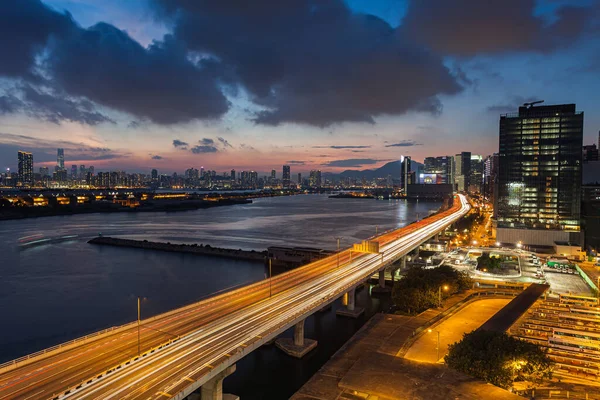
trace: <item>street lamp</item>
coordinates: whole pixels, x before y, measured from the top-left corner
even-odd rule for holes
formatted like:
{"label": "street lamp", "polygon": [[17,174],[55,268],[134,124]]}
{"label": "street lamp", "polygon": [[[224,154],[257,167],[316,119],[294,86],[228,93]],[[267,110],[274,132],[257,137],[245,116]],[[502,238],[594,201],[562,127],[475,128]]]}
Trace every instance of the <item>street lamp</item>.
{"label": "street lamp", "polygon": [[521,247],[522,249],[522,243],[520,240],[518,243],[517,241],[516,247],[520,249]]}
{"label": "street lamp", "polygon": [[272,295],[272,264],[270,256],[269,258],[269,297],[273,296]]}
{"label": "street lamp", "polygon": [[343,237],[336,237],[337,243],[337,268],[339,268],[340,246],[340,242]]}
{"label": "street lamp", "polygon": [[439,287],[438,294],[438,307],[442,307],[442,301],[441,297],[442,289],[442,287],[444,291],[447,291],[449,289],[448,285],[443,285]]}
{"label": "street lamp", "polygon": [[[440,349],[440,331],[438,330],[436,330],[437,334],[437,341],[436,352],[437,354],[436,363],[438,362],[440,358],[440,353],[439,355]],[[428,329],[428,333],[432,333],[433,332],[432,329]]]}
{"label": "street lamp", "polygon": [[500,247],[501,243],[499,242],[497,242],[495,243],[496,247]]}
{"label": "street lamp", "polygon": [[140,333],[141,315],[141,300],[146,298],[142,298],[139,296],[137,296],[137,317],[138,343],[138,357],[141,353],[140,347]]}

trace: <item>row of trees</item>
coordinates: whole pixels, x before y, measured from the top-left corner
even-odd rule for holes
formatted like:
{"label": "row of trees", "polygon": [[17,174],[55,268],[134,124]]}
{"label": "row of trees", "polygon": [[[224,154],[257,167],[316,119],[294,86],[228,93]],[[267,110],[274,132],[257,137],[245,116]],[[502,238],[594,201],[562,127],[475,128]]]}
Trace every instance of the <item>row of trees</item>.
{"label": "row of trees", "polygon": [[441,293],[442,300],[455,293],[461,292],[472,287],[472,282],[466,273],[459,272],[449,266],[444,265],[434,269],[424,269],[420,267],[414,267],[408,270],[406,274],[394,286],[392,294],[392,298],[397,308],[397,310],[405,314],[414,315],[422,312],[429,308],[438,306],[439,300],[440,288],[442,288]]}

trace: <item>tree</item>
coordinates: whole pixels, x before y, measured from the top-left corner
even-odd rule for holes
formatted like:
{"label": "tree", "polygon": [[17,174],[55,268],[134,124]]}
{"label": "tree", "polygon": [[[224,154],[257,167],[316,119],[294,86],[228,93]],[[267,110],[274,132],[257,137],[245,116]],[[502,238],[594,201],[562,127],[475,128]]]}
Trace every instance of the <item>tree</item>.
{"label": "tree", "polygon": [[482,330],[476,330],[463,336],[461,341],[449,346],[445,361],[449,367],[506,389],[512,386],[514,381],[527,381],[537,383],[551,378],[553,363],[547,356],[547,350],[542,350],[539,346],[510,336],[504,332],[498,332]]}
{"label": "tree", "polygon": [[491,272],[501,267],[501,260],[497,257],[490,257],[489,253],[484,253],[479,257],[477,259],[477,269],[480,270],[490,271]]}
{"label": "tree", "polygon": [[424,269],[420,267],[414,267],[408,270],[401,280],[397,282],[394,286],[392,294],[392,298],[399,311],[412,315],[417,314],[429,308],[438,307],[440,288],[447,287],[447,290],[441,290],[442,299],[446,298],[455,293],[463,291],[472,287],[472,282],[468,275],[464,273],[456,271],[451,266],[441,266],[434,269]]}

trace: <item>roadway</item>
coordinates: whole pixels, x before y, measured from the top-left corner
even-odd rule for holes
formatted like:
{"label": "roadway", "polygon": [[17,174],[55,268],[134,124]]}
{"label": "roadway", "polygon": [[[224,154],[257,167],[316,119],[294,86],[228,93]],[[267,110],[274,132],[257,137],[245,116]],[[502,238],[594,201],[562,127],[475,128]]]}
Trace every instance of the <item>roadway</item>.
{"label": "roadway", "polygon": [[133,323],[115,331],[101,335],[96,339],[60,349],[50,356],[38,356],[28,360],[21,360],[12,370],[10,364],[0,366],[5,371],[0,376],[0,400],[13,399],[81,398],[114,399],[152,399],[169,398],[178,393],[187,392],[217,372],[232,364],[244,354],[291,326],[299,319],[311,314],[366,279],[384,264],[394,261],[466,213],[470,207],[461,195],[452,209],[373,239],[379,242],[383,256],[377,254],[351,255],[349,248],[339,253],[339,267],[337,254],[267,280],[224,293],[194,304],[141,322],[140,329],[140,357],[138,353],[138,326]]}

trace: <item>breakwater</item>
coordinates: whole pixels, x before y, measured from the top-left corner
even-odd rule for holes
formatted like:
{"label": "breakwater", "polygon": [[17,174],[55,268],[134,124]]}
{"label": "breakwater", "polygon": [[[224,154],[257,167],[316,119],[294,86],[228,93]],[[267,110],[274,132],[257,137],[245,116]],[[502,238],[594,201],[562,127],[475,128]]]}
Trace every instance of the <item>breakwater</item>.
{"label": "breakwater", "polygon": [[145,249],[172,252],[186,253],[222,257],[260,262],[264,262],[267,256],[267,251],[250,251],[238,249],[217,248],[209,245],[187,244],[175,244],[160,242],[153,242],[145,240],[135,240],[100,236],[87,241],[91,244]]}

